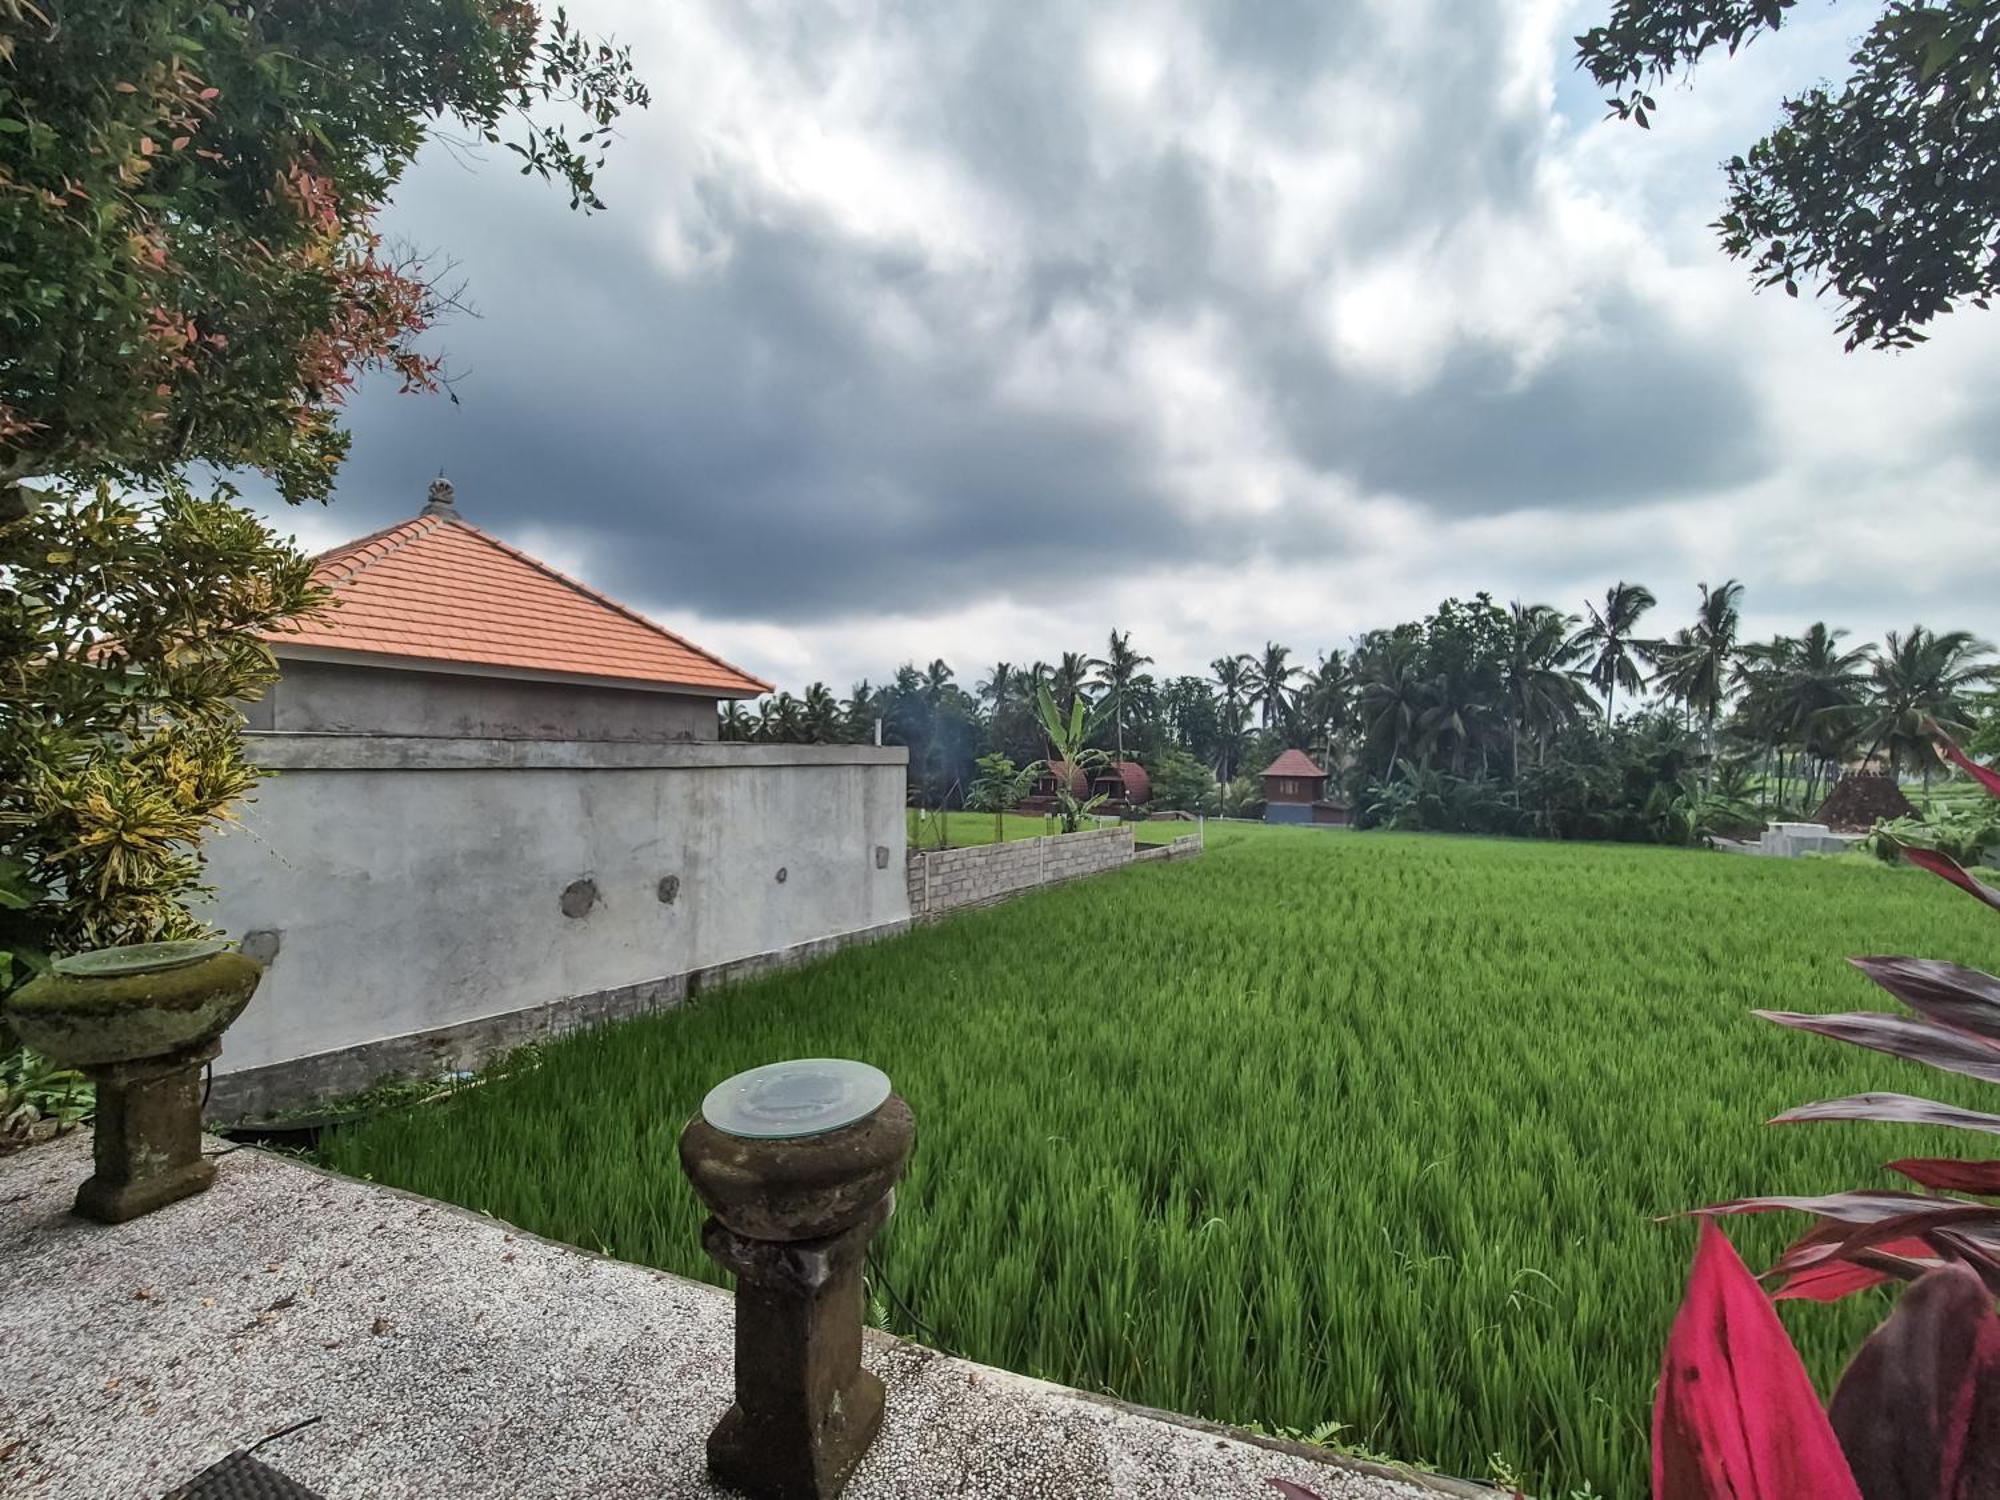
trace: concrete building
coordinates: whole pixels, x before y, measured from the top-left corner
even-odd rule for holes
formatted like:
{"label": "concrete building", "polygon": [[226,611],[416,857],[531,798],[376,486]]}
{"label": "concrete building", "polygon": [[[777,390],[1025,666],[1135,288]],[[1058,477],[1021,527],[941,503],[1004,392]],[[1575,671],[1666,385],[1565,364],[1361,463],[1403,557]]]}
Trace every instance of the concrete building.
{"label": "concrete building", "polygon": [[1272,823],[1310,823],[1343,825],[1349,822],[1349,813],[1345,802],[1329,799],[1326,794],[1327,772],[1318,767],[1303,751],[1294,748],[1286,750],[1266,768],[1262,775],[1266,804],[1265,821]]}
{"label": "concrete building", "polygon": [[676,1004],[703,986],[908,926],[902,747],[745,745],[717,741],[717,701],[765,692],[765,683],[460,520],[448,486],[439,484],[420,517],[326,554],[319,565],[336,607],[272,641],[284,674],[270,698],[251,707],[250,755],[272,774],[230,829],[206,845],[213,921],[269,966],[256,999],[224,1039],[211,1106],[223,1116],[257,1115],[368,1087],[383,1078],[474,1067],[505,1049],[577,1026]]}
{"label": "concrete building", "polygon": [[283,676],[247,713],[251,730],[270,732],[661,742],[717,739],[719,701],[755,697],[771,690],[767,684],[470,524],[459,514],[450,481],[438,479],[418,517],[329,551],[318,559],[317,578],[333,595],[329,609],[267,638]]}

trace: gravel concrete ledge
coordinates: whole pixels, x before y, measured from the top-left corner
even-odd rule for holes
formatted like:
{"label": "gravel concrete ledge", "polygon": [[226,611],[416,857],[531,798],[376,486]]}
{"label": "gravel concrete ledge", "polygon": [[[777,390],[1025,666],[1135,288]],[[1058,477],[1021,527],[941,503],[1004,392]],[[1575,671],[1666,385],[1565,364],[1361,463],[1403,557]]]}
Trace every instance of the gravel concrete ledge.
{"label": "gravel concrete ledge", "polygon": [[[223,1156],[214,1190],[120,1227],[83,1223],[66,1210],[88,1166],[88,1138],[78,1135],[0,1160],[0,1494],[37,1500],[157,1497],[231,1451],[307,1417],[319,1421],[262,1449],[260,1459],[332,1500],[550,1500],[721,1496],[703,1477],[703,1439],[730,1400],[731,1299],[718,1289],[539,1239],[467,1211],[245,1149]],[[1291,1478],[1330,1500],[1419,1500],[1493,1492],[1327,1459],[1309,1450],[1149,1412],[871,1335],[867,1363],[889,1384],[888,1424],[847,1492],[854,1499],[1011,1496],[1024,1500],[1273,1500],[1267,1477]]]}

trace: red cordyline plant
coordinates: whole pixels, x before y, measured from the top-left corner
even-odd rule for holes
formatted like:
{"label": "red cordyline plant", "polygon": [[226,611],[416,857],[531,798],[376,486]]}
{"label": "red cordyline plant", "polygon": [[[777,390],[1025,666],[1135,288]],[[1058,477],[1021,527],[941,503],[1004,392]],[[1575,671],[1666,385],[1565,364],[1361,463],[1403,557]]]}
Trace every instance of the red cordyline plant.
{"label": "red cordyline plant", "polygon": [[[1926,1192],[1855,1191],[1820,1197],[1769,1196],[1708,1206],[1688,1288],[1666,1347],[1653,1420],[1654,1500],[2000,1500],[2000,1225],[2000,1174],[2000,1161],[1918,1158],[1888,1164]],[[2000,979],[1952,963],[1900,957],[1867,957],[1851,962],[1917,1014],[1867,1012],[1828,1016],[1758,1011],[1768,1020],[2000,1085]],[[1892,1280],[1912,1283],[1893,1313],[1854,1355],[1825,1410],[1772,1305],[1773,1297],[1830,1301]],[[1872,1093],[1802,1106],[1773,1121],[1874,1120],[1939,1125],[2000,1135],[2000,1117],[1905,1095]],[[1779,1210],[1805,1211],[1819,1219],[1766,1273],[1780,1284],[1768,1297],[1714,1221],[1714,1216]],[[1938,851],[1904,845],[1904,855],[2000,912],[2000,894]],[[1948,758],[2000,798],[2000,772],[1975,763],[1933,724],[1928,727]],[[1318,1500],[1311,1490],[1273,1478],[1267,1483],[1289,1500]]]}
{"label": "red cordyline plant", "polygon": [[[1771,1304],[1711,1218],[1705,1223],[1687,1294],[1668,1341],[1653,1418],[1655,1500],[1982,1500],[2000,1495],[2000,1257],[2000,1207],[1981,1198],[2000,1195],[2000,1161],[1920,1158],[1888,1164],[1926,1192],[1856,1190],[1822,1197],[1759,1197],[1712,1205],[1704,1216],[1796,1209],[1819,1220],[1766,1273],[1780,1282],[1774,1297],[1830,1301],[1892,1280],[1912,1283],[1892,1314],[1852,1359],[1824,1412]],[[1758,1012],[1770,1021],[2000,1084],[2000,979],[1955,964],[1899,956],[1852,959],[1856,967],[1915,1012],[1830,1015]],[[2000,1117],[1905,1095],[1872,1093],[1802,1106],[1775,1121],[1864,1120],[1924,1123],[2000,1135]],[[1904,855],[2000,912],[2000,895],[1941,852],[1905,845]],[[1972,761],[1932,724],[1946,756],[2000,798],[2000,773]]]}

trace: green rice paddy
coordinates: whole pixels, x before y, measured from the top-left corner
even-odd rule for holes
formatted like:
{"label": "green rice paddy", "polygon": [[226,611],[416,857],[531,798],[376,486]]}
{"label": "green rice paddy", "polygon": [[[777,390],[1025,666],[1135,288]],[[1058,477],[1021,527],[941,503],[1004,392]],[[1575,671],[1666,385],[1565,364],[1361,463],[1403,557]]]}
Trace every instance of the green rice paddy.
{"label": "green rice paddy", "polygon": [[[1839,960],[1848,953],[1909,952],[2000,968],[2000,923],[1937,881],[1864,862],[1774,861],[1702,852],[1213,826],[1201,860],[1136,868],[982,910],[708,999],[692,1009],[574,1038],[545,1050],[537,1067],[331,1138],[334,1165],[489,1212],[535,1231],[689,1275],[710,1276],[674,1139],[708,1087],[735,1070],[789,1056],[852,1055],[885,1067],[918,1115],[918,1154],[881,1247],[886,1275],[932,1334],[889,1305],[887,1326],[992,1364],[1214,1419],[1307,1430],[1338,1421],[1343,1441],[1475,1478],[1511,1469],[1537,1494],[1642,1495],[1652,1381],[1694,1237],[1690,1222],[1654,1217],[1733,1195],[1889,1183],[1882,1160],[1964,1152],[1953,1133],[1857,1124],[1763,1126],[1782,1107],[1872,1088],[1992,1105],[1977,1085],[1755,1021],[1752,1006],[1834,1011],[1889,1003]],[[1783,1311],[1818,1378],[1827,1381],[1885,1305],[1869,1298]],[[1732,1222],[1751,1262],[1766,1261],[1799,1221]]]}

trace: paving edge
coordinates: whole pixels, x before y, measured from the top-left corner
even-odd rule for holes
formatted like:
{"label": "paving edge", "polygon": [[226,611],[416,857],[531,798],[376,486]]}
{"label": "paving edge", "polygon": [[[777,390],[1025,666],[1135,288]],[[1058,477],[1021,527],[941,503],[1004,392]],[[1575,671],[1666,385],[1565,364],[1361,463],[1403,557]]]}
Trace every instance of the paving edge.
{"label": "paving edge", "polygon": [[[1059,1394],[1086,1404],[1372,1478],[1398,1482],[1459,1500],[1501,1500],[1508,1492],[1471,1481],[1418,1468],[1358,1458],[1308,1442],[1261,1433],[1204,1418],[1153,1407],[984,1364],[870,1327],[863,1330],[867,1341],[896,1348],[914,1363],[949,1362],[968,1366],[995,1382]],[[298,1156],[247,1145],[232,1149],[251,1151],[321,1177],[365,1187],[487,1225],[497,1225],[519,1238],[562,1252],[662,1276],[708,1296],[733,1302],[733,1294],[724,1288],[644,1263],[628,1261],[538,1233],[491,1214],[371,1179],[356,1177]]]}

